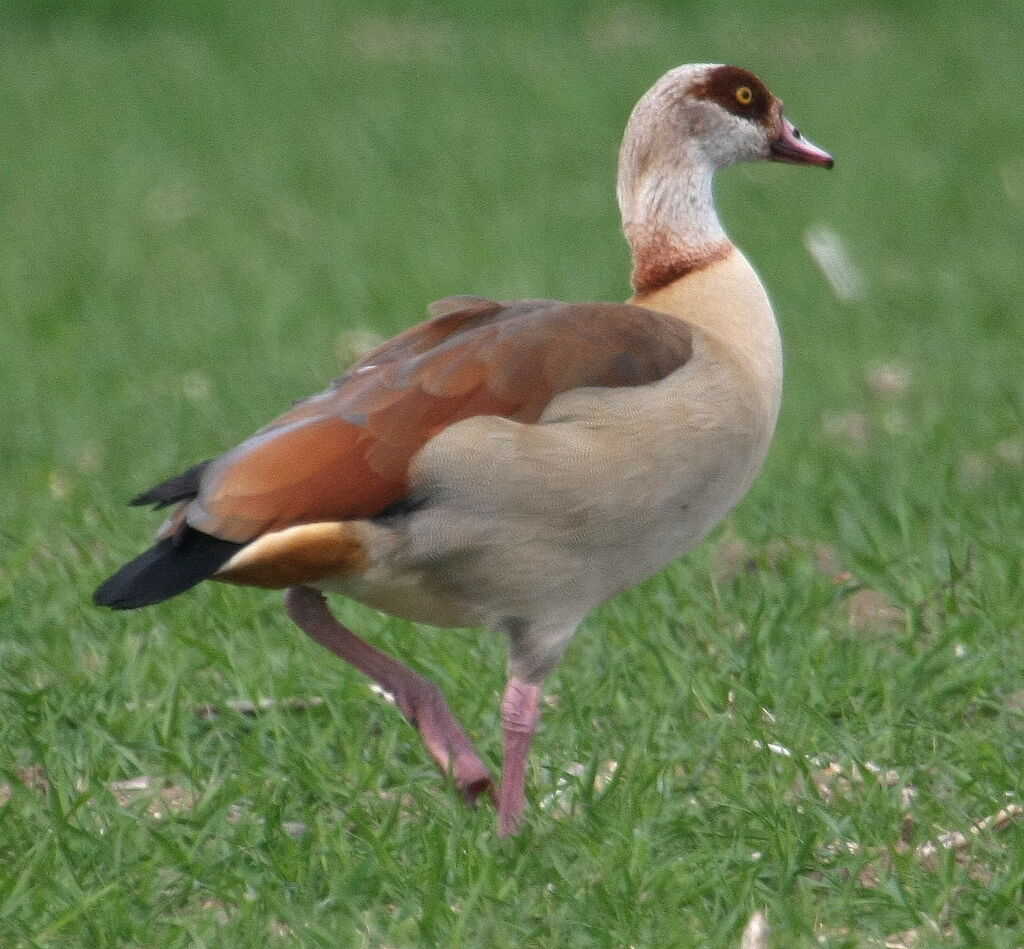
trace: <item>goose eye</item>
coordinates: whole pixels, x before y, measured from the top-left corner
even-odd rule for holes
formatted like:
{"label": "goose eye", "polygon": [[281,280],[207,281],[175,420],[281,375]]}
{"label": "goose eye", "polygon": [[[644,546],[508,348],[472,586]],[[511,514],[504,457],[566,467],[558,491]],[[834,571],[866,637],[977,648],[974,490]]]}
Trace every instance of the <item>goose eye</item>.
{"label": "goose eye", "polygon": [[749,106],[752,102],[754,97],[752,89],[748,86],[744,85],[739,87],[735,90],[735,98],[739,105],[744,106]]}

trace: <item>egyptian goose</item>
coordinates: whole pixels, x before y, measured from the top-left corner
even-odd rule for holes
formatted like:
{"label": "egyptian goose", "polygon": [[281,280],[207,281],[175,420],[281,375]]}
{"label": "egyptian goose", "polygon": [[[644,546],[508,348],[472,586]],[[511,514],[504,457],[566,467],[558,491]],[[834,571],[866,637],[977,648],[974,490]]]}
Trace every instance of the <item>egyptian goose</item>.
{"label": "egyptian goose", "polygon": [[[714,171],[739,161],[763,159],[832,167],[832,157],[800,136],[765,83],[747,70],[723,65],[685,65],[668,72],[643,96],[630,117],[620,155],[617,196],[633,258],[633,296],[628,303],[499,302],[475,296],[454,296],[432,304],[430,319],[378,347],[324,392],[300,402],[237,447],[139,495],[132,504],[177,505],[150,548],[97,588],[94,602],[122,610],[161,602],[207,579],[284,590],[286,612],[302,630],[382,686],[421,733],[427,750],[469,803],[489,790],[497,801],[499,834],[512,834],[523,820],[526,759],[538,721],[542,686],[583,618],[599,604],[642,581],[695,545],[745,495],[766,456],[779,409],[782,377],[780,338],[769,300],[754,270],[724,234],[713,205]],[[338,592],[397,616],[441,626],[485,626],[507,633],[510,648],[507,683],[501,707],[505,765],[500,790],[434,684],[362,640],[333,618],[323,592]]]}

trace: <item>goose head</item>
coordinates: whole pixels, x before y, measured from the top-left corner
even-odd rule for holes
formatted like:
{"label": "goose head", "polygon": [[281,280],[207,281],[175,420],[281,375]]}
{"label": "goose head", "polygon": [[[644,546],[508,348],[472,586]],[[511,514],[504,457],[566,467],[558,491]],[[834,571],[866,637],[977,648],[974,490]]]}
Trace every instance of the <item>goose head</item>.
{"label": "goose head", "polygon": [[617,193],[625,232],[634,254],[634,286],[641,291],[636,278],[646,270],[685,273],[722,254],[730,245],[717,218],[712,195],[712,181],[715,171],[741,161],[768,160],[832,168],[833,157],[807,140],[783,114],[783,104],[757,76],[745,69],[726,65],[698,64],[681,66],[665,74],[640,100],[629,118],[621,150]]}

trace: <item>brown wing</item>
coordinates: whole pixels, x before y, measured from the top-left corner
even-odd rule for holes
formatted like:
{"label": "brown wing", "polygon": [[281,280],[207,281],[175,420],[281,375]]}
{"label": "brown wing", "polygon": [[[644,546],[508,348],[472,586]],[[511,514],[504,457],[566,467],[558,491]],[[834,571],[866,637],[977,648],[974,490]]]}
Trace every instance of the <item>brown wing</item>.
{"label": "brown wing", "polygon": [[303,401],[235,449],[217,459],[202,470],[198,497],[187,506],[187,521],[203,532],[242,543],[268,531],[303,523],[372,517],[405,497],[410,460],[426,442],[445,427],[471,416],[494,415],[534,423],[555,396],[575,388],[637,386],[662,379],[687,361],[693,348],[690,329],[678,319],[626,304],[567,304],[550,301],[522,301],[504,304],[479,298],[457,297],[434,304],[435,318],[402,334],[372,352],[327,391]]}

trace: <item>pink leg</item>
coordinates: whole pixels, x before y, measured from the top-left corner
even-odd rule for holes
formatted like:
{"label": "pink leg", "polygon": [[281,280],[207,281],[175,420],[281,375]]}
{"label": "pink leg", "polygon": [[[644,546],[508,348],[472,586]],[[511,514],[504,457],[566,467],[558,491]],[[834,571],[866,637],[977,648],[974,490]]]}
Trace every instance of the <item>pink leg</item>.
{"label": "pink leg", "polygon": [[525,775],[528,752],[539,721],[542,686],[511,677],[507,684],[501,707],[504,747],[503,777],[498,799],[498,834],[503,837],[516,833],[521,823],[525,804]]}
{"label": "pink leg", "polygon": [[285,592],[285,606],[289,615],[298,626],[315,640],[361,671],[393,696],[399,709],[420,732],[427,749],[444,773],[452,776],[457,788],[467,802],[473,804],[482,793],[494,790],[491,775],[453,715],[436,685],[361,639],[337,621],[330,611],[322,594],[308,587],[296,586]]}

